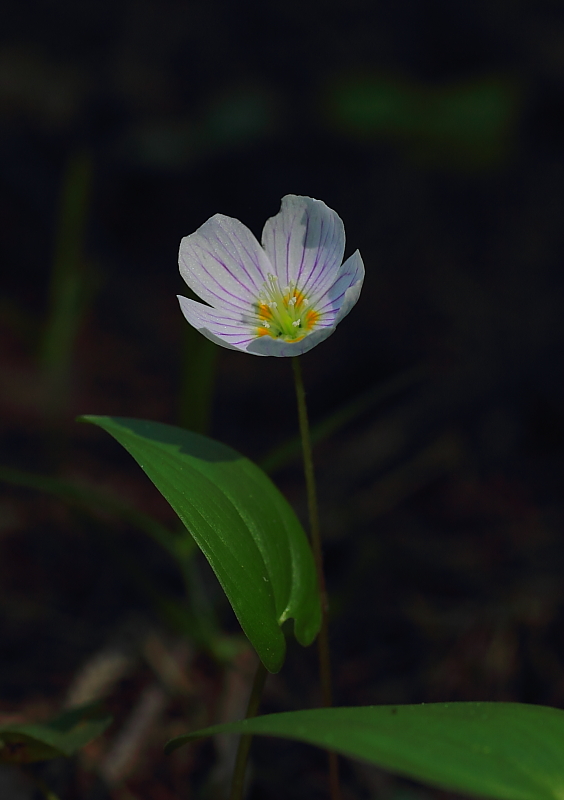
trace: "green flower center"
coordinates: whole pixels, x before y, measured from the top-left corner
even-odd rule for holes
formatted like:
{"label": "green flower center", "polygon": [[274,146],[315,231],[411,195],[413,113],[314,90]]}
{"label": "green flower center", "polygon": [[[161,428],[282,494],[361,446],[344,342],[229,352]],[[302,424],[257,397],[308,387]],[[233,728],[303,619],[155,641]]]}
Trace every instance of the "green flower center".
{"label": "green flower center", "polygon": [[269,335],[273,338],[281,338],[287,341],[298,341],[302,339],[312,330],[319,318],[320,314],[309,307],[309,300],[293,283],[283,289],[279,285],[278,278],[270,273],[257,302],[257,314],[260,322],[257,328],[257,336]]}

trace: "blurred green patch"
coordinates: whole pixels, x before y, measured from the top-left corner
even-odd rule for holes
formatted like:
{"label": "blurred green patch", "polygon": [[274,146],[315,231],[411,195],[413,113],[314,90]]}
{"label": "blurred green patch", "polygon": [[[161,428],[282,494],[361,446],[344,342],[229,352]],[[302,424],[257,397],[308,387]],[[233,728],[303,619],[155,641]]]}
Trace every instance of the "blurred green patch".
{"label": "blurred green patch", "polygon": [[264,86],[233,86],[214,96],[200,112],[181,119],[158,120],[143,123],[133,128],[124,144],[129,158],[134,157],[142,163],[154,168],[173,169],[185,167],[200,159],[217,153],[251,145],[267,136],[277,129],[280,116],[277,97]]}
{"label": "blurred green patch", "polygon": [[350,137],[365,141],[386,141],[401,148],[410,157],[433,166],[448,166],[463,170],[495,167],[507,160],[512,150],[522,104],[521,91],[512,78],[492,75],[440,85],[432,85],[385,75],[357,75],[336,77],[327,87],[323,101],[323,113],[330,126]]}
{"label": "blurred green patch", "polygon": [[203,135],[209,144],[232,146],[252,142],[271,132],[275,127],[278,115],[275,101],[272,93],[261,87],[248,87],[242,86],[215,98],[209,108],[203,123]]}

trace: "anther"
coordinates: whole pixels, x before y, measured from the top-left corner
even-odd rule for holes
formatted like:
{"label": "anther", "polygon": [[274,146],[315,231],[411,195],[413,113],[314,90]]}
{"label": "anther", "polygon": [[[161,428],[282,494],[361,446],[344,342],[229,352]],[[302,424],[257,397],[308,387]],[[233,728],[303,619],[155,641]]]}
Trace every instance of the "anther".
{"label": "anther", "polygon": [[299,327],[301,324],[301,320],[299,319],[294,321],[293,320],[292,325],[295,327]]}

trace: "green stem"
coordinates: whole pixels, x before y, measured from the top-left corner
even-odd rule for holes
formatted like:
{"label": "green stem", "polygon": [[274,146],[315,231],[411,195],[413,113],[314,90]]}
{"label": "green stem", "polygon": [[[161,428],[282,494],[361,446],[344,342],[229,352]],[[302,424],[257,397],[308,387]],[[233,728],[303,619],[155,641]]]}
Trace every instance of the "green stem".
{"label": "green stem", "polygon": [[[239,741],[232,781],[231,788],[230,800],[242,800],[243,796],[245,776],[251,742],[253,737],[250,735],[241,735]],[[245,717],[246,720],[257,715],[263,690],[268,673],[262,662],[259,662],[255,675]]]}
{"label": "green stem", "polygon": [[[328,629],[328,600],[323,563],[323,557],[319,521],[316,486],[313,462],[310,432],[301,366],[298,357],[293,357],[292,361],[297,401],[300,433],[302,444],[304,467],[308,504],[311,540],[319,587],[322,615],[320,631],[318,637],[318,646],[321,692],[323,707],[332,707],[332,685]],[[341,800],[337,754],[328,750],[330,789],[331,800]]]}
{"label": "green stem", "polygon": [[208,430],[211,414],[218,353],[219,347],[204,337],[190,325],[184,325],[184,333],[180,417],[181,426],[198,433],[206,434]]}

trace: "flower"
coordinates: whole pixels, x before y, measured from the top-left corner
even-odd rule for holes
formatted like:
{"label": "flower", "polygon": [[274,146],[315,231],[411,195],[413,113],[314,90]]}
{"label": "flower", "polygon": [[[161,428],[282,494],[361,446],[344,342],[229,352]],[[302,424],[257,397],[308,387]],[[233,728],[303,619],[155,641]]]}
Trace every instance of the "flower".
{"label": "flower", "polygon": [[296,356],[308,351],[332,334],[338,324],[358,300],[364,276],[364,266],[358,250],[342,264],[345,244],[344,226],[340,217],[323,202],[309,197],[288,195],[283,198],[280,212],[265,223],[261,246],[249,229],[236,219],[219,214],[214,215],[194,233],[182,239],[179,254],[179,271],[187,284],[207,305],[179,296],[180,307],[187,320],[207,338],[224,347],[263,356]]}

